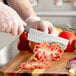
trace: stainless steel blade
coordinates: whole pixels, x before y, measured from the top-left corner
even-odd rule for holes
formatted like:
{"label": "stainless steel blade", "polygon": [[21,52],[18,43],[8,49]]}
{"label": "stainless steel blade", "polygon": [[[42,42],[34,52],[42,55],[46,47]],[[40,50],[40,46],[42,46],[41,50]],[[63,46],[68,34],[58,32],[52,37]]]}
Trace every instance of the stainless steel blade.
{"label": "stainless steel blade", "polygon": [[53,42],[57,42],[63,45],[63,46],[65,50],[68,44],[69,40],[55,36],[51,34],[47,34],[43,32],[30,28],[29,31],[28,36],[28,40],[33,41],[38,43],[41,42],[47,42],[52,43]]}

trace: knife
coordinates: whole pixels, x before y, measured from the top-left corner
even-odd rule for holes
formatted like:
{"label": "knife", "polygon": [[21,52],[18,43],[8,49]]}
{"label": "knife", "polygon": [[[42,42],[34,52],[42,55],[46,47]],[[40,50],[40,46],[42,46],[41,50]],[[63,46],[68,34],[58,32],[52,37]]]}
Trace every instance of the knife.
{"label": "knife", "polygon": [[69,40],[59,37],[55,36],[54,35],[45,33],[34,29],[30,28],[26,26],[24,26],[24,32],[25,30],[28,34],[28,40],[38,43],[43,42],[49,42],[47,43],[57,42],[59,43],[64,47],[62,48],[66,49],[68,44]]}

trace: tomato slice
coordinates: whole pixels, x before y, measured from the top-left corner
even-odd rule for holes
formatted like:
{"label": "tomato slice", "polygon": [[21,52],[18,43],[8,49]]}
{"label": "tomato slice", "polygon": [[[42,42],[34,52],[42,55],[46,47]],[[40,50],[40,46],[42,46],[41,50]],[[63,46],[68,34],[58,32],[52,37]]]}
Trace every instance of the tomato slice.
{"label": "tomato slice", "polygon": [[33,58],[36,60],[45,61],[56,60],[60,60],[61,58],[61,56],[63,53],[64,52],[61,45],[57,43],[53,43],[50,45],[45,42],[46,43],[43,43],[36,45],[33,51],[34,55]]}
{"label": "tomato slice", "polygon": [[26,62],[21,64],[19,68],[22,69],[28,70],[41,69],[45,69],[50,67],[50,63],[46,62],[34,61],[30,61],[32,62]]}
{"label": "tomato slice", "polygon": [[39,69],[45,69],[50,67],[50,62],[48,61],[55,60],[60,60],[62,53],[63,55],[63,50],[60,44],[56,43],[52,43],[51,45],[45,42],[41,43],[37,43],[39,44],[35,45],[33,52],[34,53],[33,58],[35,61],[26,62],[21,64],[20,67],[20,69],[30,70]]}

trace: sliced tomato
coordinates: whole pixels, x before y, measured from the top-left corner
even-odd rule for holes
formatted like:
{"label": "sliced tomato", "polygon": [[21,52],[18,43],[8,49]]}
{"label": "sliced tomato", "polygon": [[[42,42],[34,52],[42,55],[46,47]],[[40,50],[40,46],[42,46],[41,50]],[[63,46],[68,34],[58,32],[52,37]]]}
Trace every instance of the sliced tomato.
{"label": "sliced tomato", "polygon": [[54,43],[50,45],[49,44],[45,42],[46,43],[43,43],[36,45],[33,51],[34,55],[35,56],[33,56],[35,60],[44,61],[56,60],[60,60],[61,56],[63,53],[64,52],[61,45],[57,43]]}
{"label": "sliced tomato", "polygon": [[32,70],[35,69],[34,63],[32,62],[24,62],[26,63],[22,63],[20,66],[21,70],[22,69]]}
{"label": "sliced tomato", "polygon": [[76,36],[75,36],[74,32],[68,31],[63,31],[65,32],[61,32],[59,35],[59,37],[61,37],[69,40],[69,41],[67,48],[63,51],[67,52],[71,52],[74,51],[74,40]]}
{"label": "sliced tomato", "polygon": [[55,48],[57,52],[61,54],[63,54],[64,51],[63,50],[62,46],[58,43],[52,43],[50,46],[51,49],[54,49],[55,52]]}
{"label": "sliced tomato", "polygon": [[63,55],[63,50],[60,44],[56,43],[51,44],[51,45],[45,42],[43,43],[39,43],[36,45],[35,46],[33,51],[34,55],[33,58],[35,61],[26,62],[21,64],[20,67],[20,69],[30,70],[39,69],[45,69],[50,67],[50,65],[49,61],[52,60],[60,60],[62,53]]}
{"label": "sliced tomato", "polygon": [[30,61],[32,62],[27,62],[23,63],[20,65],[20,69],[30,70],[39,69],[45,69],[50,67],[50,63],[46,62],[34,61]]}

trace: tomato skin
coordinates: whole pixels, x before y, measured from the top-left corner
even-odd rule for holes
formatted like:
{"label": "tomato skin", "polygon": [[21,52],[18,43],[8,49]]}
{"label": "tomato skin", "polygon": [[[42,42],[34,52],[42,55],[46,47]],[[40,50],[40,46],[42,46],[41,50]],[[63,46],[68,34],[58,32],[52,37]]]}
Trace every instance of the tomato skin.
{"label": "tomato skin", "polygon": [[27,32],[24,32],[19,36],[19,40],[24,43],[25,42],[29,43],[28,42],[27,37]]}
{"label": "tomato skin", "polygon": [[75,35],[76,37],[76,32]]}
{"label": "tomato skin", "polygon": [[70,40],[68,44],[66,49],[63,51],[68,52],[73,52],[74,50],[74,39],[72,40]]}
{"label": "tomato skin", "polygon": [[29,40],[27,40],[27,32],[23,32],[19,37],[19,41],[17,47],[19,51],[24,51],[30,49],[29,46]]}
{"label": "tomato skin", "polygon": [[61,32],[59,35],[59,37],[60,37],[70,40],[75,38],[75,34],[73,32],[69,31],[63,31],[65,32]]}
{"label": "tomato skin", "polygon": [[74,40],[74,50],[76,53],[76,37]]}
{"label": "tomato skin", "polygon": [[61,32],[59,35],[59,37],[61,37],[69,40],[69,42],[66,49],[63,51],[68,52],[73,52],[74,50],[74,40],[76,36],[75,36],[74,32],[68,31],[63,31],[65,32]]}
{"label": "tomato skin", "polygon": [[30,49],[28,45],[23,43],[19,41],[17,47],[19,51],[24,51]]}

